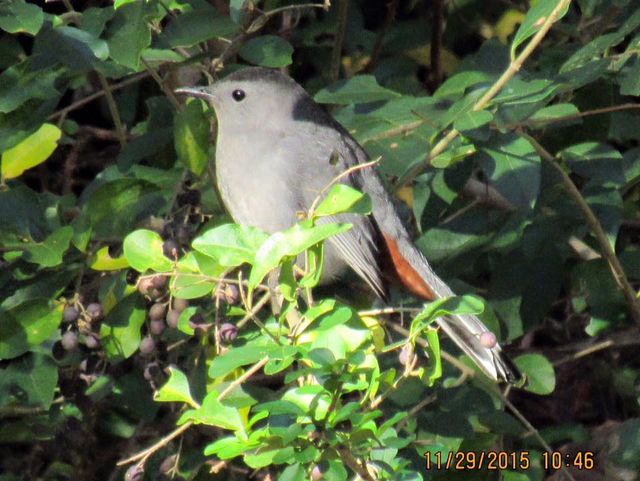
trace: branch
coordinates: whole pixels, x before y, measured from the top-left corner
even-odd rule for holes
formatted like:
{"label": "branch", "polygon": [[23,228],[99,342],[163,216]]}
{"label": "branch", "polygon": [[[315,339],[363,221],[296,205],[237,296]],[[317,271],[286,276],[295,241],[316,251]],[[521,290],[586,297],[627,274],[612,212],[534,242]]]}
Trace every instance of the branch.
{"label": "branch", "polygon": [[338,20],[336,34],[332,54],[330,68],[330,79],[334,82],[338,80],[340,72],[342,48],[344,41],[346,28],[349,0],[339,0]]}
{"label": "branch", "polygon": [[606,258],[611,269],[614,280],[623,293],[631,314],[635,321],[640,323],[640,305],[637,300],[635,292],[628,279],[610,243],[606,233],[594,213],[569,176],[556,161],[553,155],[549,152],[531,136],[520,131],[521,136],[528,140],[541,157],[551,165],[557,171],[568,194],[577,205],[584,217],[588,226],[596,238],[599,245],[602,256]]}
{"label": "branch", "polygon": [[443,75],[442,72],[441,57],[442,41],[444,17],[443,12],[443,0],[433,0],[433,22],[430,55],[430,69],[431,85],[432,91],[435,91],[441,83]]}
{"label": "branch", "polygon": [[369,73],[375,68],[381,52],[384,39],[395,19],[398,6],[400,0],[391,0],[388,5],[387,15],[383,25],[377,37],[371,53],[370,58],[363,70],[364,73]]}
{"label": "branch", "polygon": [[[519,71],[523,64],[541,42],[559,16],[562,10],[570,4],[571,0],[560,0],[556,7],[546,19],[538,31],[518,56],[510,63],[508,67],[498,79],[472,107],[472,111],[480,111],[493,99],[513,76]],[[456,129],[452,129],[436,144],[424,160],[411,168],[398,180],[394,188],[395,193],[402,187],[410,183],[430,165],[432,160],[442,153],[457,137],[460,133]]]}

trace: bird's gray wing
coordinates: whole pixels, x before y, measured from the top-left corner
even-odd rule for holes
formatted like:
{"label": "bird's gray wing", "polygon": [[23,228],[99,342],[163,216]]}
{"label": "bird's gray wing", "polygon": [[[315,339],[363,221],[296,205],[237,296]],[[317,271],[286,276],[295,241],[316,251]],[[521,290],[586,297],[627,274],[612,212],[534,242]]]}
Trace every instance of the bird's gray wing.
{"label": "bird's gray wing", "polygon": [[[359,147],[356,151],[348,145],[341,131],[331,127],[313,126],[314,132],[309,136],[313,141],[303,146],[299,153],[300,159],[298,163],[299,169],[296,176],[302,183],[300,204],[303,209],[308,210],[320,194],[326,195],[335,179],[349,167],[366,160],[366,155]],[[329,246],[341,260],[365,280],[377,295],[384,299],[388,299],[388,292],[383,273],[379,234],[371,218],[365,215],[349,214],[340,214],[319,219],[320,223],[334,222],[351,224],[352,228],[329,239]],[[353,176],[344,176],[337,182],[357,188]],[[331,261],[332,252],[328,252],[324,262]],[[297,146],[291,148],[298,150]]]}

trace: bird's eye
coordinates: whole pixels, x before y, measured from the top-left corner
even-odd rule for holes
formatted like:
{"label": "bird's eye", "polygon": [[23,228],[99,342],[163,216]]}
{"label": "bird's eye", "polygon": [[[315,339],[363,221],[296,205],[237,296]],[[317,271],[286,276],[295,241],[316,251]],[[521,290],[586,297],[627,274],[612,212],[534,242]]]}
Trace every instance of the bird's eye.
{"label": "bird's eye", "polygon": [[240,89],[237,89],[232,92],[232,96],[235,101],[238,102],[242,101],[244,99],[246,95],[245,91],[244,91]]}

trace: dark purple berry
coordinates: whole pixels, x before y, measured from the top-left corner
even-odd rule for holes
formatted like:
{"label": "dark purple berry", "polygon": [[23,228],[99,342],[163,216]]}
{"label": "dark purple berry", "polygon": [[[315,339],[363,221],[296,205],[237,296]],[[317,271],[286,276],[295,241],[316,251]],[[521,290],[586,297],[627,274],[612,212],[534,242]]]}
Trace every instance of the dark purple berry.
{"label": "dark purple berry", "polygon": [[160,375],[161,371],[161,370],[158,364],[154,362],[155,363],[150,363],[146,365],[143,374],[144,377],[147,381],[151,381],[155,379]]}
{"label": "dark purple berry", "polygon": [[237,328],[234,324],[228,323],[223,323],[220,327],[219,332],[220,338],[222,342],[228,343],[232,343],[237,337],[238,332]]}
{"label": "dark purple berry", "polygon": [[157,275],[151,278],[152,286],[156,289],[161,290],[165,289],[165,288],[167,284],[167,277],[163,275]]}
{"label": "dark purple berry", "polygon": [[171,455],[164,459],[160,465],[159,470],[160,473],[164,474],[168,474],[173,468],[175,464],[176,460],[176,455]]}
{"label": "dark purple berry", "polygon": [[166,239],[163,244],[163,252],[165,256],[172,260],[177,260],[180,256],[180,248],[178,242],[172,239]]}
{"label": "dark purple berry", "polygon": [[62,335],[61,342],[62,347],[67,351],[72,351],[76,349],[78,345],[78,337],[76,333],[72,331],[68,331]]}
{"label": "dark purple berry", "polygon": [[149,310],[149,319],[153,321],[156,320],[161,320],[165,317],[166,311],[166,305],[161,303],[154,303]]}
{"label": "dark purple berry", "polygon": [[75,322],[78,318],[79,316],[79,312],[75,307],[71,306],[66,306],[63,311],[63,320],[66,322],[70,322],[68,323]]}
{"label": "dark purple berry", "polygon": [[144,476],[144,467],[140,465],[131,465],[127,470],[124,477],[125,481],[142,481]]}
{"label": "dark purple berry", "polygon": [[91,349],[95,349],[99,348],[100,344],[99,339],[97,334],[93,333],[92,333],[85,336],[85,344],[87,348]]}
{"label": "dark purple berry", "polygon": [[166,322],[168,326],[172,328],[176,328],[178,325],[179,318],[180,314],[180,311],[173,309],[168,311],[166,318]]}
{"label": "dark purple berry", "polygon": [[151,354],[155,349],[155,342],[151,336],[145,336],[141,341],[140,346],[139,348],[141,353],[147,355],[147,354]]}
{"label": "dark purple berry", "polygon": [[216,291],[216,295],[218,299],[228,304],[233,305],[239,301],[240,297],[239,290],[237,286],[233,284],[222,284]]}
{"label": "dark purple berry", "polygon": [[85,309],[86,312],[90,319],[94,321],[97,320],[101,319],[103,316],[103,310],[101,304],[97,303],[90,303]]}
{"label": "dark purple berry", "polygon": [[186,309],[189,305],[188,301],[186,299],[174,298],[173,303],[173,309],[174,309],[180,312]]}
{"label": "dark purple berry", "polygon": [[150,321],[149,326],[149,331],[154,335],[161,335],[165,328],[165,324],[164,320],[160,319],[158,320],[154,320]]}

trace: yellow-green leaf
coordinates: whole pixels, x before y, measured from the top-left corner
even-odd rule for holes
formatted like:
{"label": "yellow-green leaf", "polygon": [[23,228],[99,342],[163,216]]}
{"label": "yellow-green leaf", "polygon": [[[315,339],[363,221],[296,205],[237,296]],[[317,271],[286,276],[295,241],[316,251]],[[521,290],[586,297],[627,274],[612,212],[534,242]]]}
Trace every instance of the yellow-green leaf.
{"label": "yellow-green leaf", "polygon": [[26,170],[38,165],[46,160],[53,152],[57,146],[57,142],[60,138],[61,134],[61,130],[54,125],[45,123],[34,133],[13,147],[7,150],[2,153],[1,168],[2,178],[7,179],[14,178],[19,176]]}

